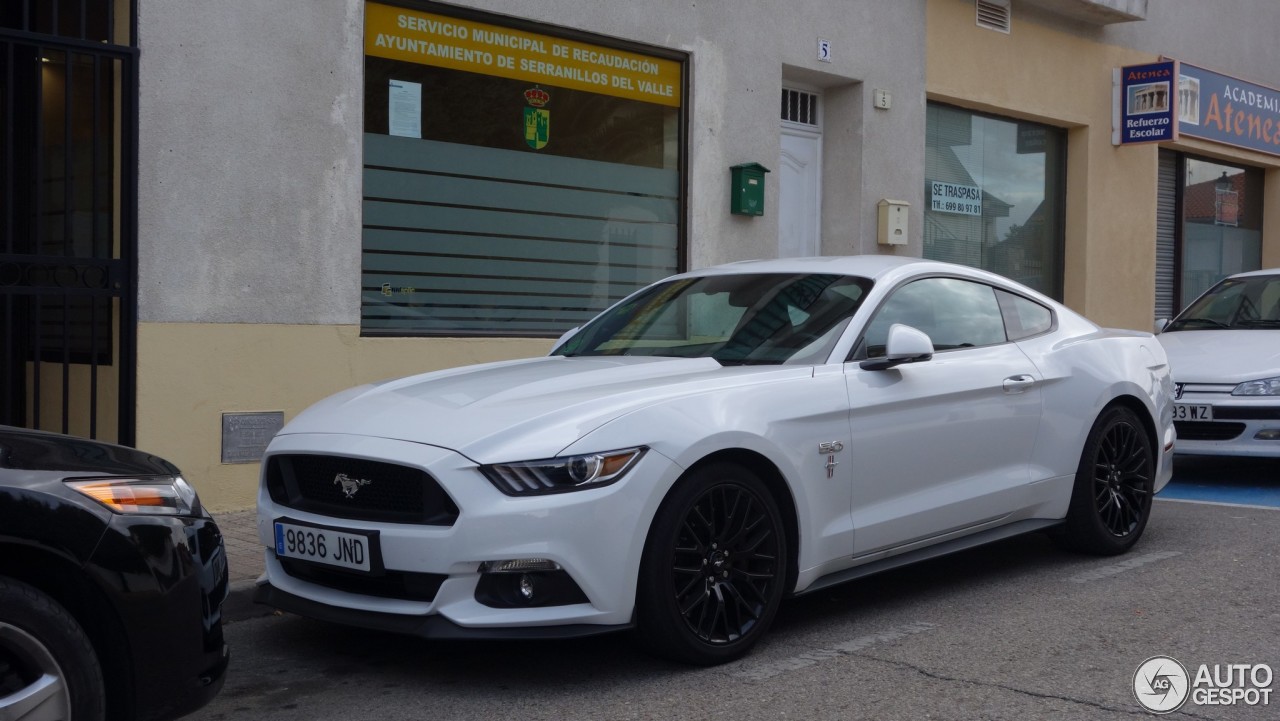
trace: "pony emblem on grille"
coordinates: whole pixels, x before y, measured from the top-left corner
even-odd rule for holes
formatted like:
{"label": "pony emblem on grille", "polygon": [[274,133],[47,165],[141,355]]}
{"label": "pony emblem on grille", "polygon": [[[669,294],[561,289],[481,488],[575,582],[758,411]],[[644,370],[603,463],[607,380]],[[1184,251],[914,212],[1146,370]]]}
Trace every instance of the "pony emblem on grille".
{"label": "pony emblem on grille", "polygon": [[356,493],[361,487],[371,484],[372,480],[351,478],[344,473],[338,473],[333,480],[333,484],[339,484],[346,498],[353,498]]}

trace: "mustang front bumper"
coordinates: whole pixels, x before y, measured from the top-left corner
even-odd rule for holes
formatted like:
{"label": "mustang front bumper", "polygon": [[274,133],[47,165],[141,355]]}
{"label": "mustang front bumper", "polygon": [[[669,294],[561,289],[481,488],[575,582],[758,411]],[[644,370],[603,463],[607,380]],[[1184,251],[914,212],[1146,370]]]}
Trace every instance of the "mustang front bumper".
{"label": "mustang front bumper", "polygon": [[[411,442],[359,436],[298,434],[277,437],[270,447],[264,469],[275,455],[319,455],[337,459],[365,459],[428,472],[458,509],[455,519],[436,525],[369,520],[303,510],[288,499],[273,498],[264,482],[258,498],[258,532],[265,549],[266,572],[259,582],[254,600],[305,616],[363,627],[437,638],[471,637],[516,638],[589,635],[632,625],[637,575],[644,541],[658,502],[682,470],[659,453],[649,451],[620,481],[602,488],[518,498],[502,494],[479,471],[475,462],[450,450]],[[540,604],[536,591],[529,605],[495,603],[483,589],[484,570],[502,562],[537,560],[554,563],[580,591],[571,603]],[[377,557],[364,572],[278,555],[275,522],[280,521],[377,539],[369,545]],[[434,590],[409,594],[387,589],[416,584]],[[408,578],[409,582],[388,585],[391,578]]]}

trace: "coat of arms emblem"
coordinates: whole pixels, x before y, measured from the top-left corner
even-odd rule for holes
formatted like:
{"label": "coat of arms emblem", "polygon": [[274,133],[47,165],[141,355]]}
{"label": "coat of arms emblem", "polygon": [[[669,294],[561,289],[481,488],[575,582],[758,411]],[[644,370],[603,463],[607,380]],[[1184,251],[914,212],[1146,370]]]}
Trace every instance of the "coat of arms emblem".
{"label": "coat of arms emblem", "polygon": [[543,89],[535,87],[525,91],[524,95],[530,106],[523,109],[524,113],[525,140],[529,147],[538,150],[546,146],[549,141],[549,132],[550,112],[544,107],[550,100],[550,95]]}

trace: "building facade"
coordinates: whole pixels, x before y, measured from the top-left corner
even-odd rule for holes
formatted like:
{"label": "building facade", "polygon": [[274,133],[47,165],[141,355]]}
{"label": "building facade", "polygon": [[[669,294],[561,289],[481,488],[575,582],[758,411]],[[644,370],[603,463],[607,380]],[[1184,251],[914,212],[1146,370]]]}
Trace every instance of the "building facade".
{"label": "building facade", "polygon": [[[416,372],[544,353],[557,336],[637,287],[671,273],[723,262],[786,255],[882,253],[929,257],[988,268],[1035,286],[1103,324],[1144,329],[1228,271],[1280,265],[1280,145],[1255,147],[1265,134],[1280,139],[1280,115],[1267,92],[1280,86],[1280,62],[1265,28],[1280,27],[1280,7],[1266,0],[1012,0],[820,0],[594,5],[553,0],[353,0],[117,1],[100,4],[24,0],[0,14],[5,110],[4,243],[0,244],[0,316],[12,341],[3,356],[0,421],[121,440],[177,461],[215,511],[253,505],[260,448],[276,427],[319,398],[352,385]],[[1112,144],[1116,69],[1170,58],[1213,74],[1137,88],[1134,107],[1145,113],[1217,99],[1217,114],[1166,141]],[[905,234],[886,237],[879,223],[883,206],[905,215]],[[1243,140],[1203,132],[1213,123],[1243,127]]]}

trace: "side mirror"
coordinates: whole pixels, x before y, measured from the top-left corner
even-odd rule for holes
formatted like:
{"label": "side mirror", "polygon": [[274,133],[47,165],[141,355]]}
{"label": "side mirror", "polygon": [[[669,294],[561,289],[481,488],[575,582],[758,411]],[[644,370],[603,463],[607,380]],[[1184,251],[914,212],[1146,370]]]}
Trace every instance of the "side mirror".
{"label": "side mirror", "polygon": [[865,360],[860,363],[860,368],[867,370],[883,370],[892,368],[902,364],[926,361],[932,358],[934,348],[928,335],[918,329],[902,324],[895,324],[890,327],[887,340],[885,357]]}
{"label": "side mirror", "polygon": [[1162,318],[1156,320],[1154,324],[1154,333],[1157,334],[1161,333],[1168,324],[1170,320]]}
{"label": "side mirror", "polygon": [[548,354],[549,355],[553,353],[557,350],[569,339],[580,330],[580,327],[574,327],[562,334],[553,345]]}

